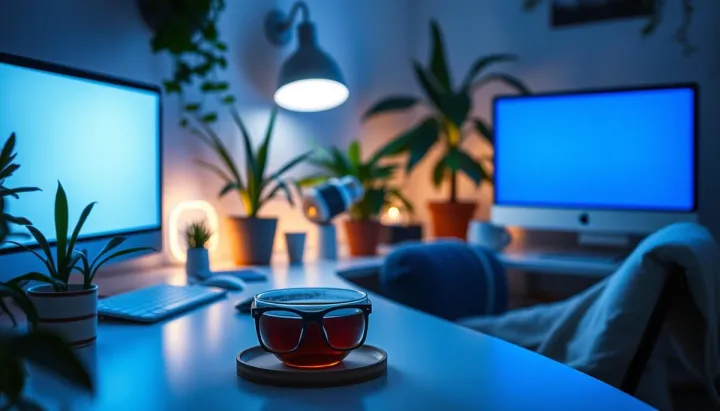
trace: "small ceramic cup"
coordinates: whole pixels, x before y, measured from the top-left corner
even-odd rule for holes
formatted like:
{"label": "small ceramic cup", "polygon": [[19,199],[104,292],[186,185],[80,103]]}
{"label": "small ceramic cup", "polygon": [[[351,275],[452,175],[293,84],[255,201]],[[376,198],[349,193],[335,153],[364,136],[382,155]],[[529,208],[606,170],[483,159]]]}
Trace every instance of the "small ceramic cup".
{"label": "small ceramic cup", "polygon": [[306,233],[302,232],[287,232],[285,234],[286,246],[289,258],[289,262],[292,264],[298,264],[302,263],[303,259],[306,239]]}

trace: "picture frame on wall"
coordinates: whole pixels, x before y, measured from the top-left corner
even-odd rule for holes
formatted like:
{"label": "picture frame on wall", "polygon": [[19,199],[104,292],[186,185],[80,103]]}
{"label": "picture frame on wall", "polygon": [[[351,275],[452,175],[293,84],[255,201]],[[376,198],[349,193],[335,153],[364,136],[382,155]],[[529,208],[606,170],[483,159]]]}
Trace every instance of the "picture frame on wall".
{"label": "picture frame on wall", "polygon": [[552,21],[552,26],[556,27],[591,23],[601,21],[627,18],[648,17],[653,15],[655,8],[655,4],[656,0],[552,0],[552,7],[551,11]]}

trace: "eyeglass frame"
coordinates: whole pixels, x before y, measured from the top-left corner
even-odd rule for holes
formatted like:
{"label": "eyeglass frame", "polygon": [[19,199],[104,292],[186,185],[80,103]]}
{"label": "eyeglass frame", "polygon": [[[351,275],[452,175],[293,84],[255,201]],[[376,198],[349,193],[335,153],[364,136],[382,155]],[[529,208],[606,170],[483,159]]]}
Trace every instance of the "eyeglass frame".
{"label": "eyeglass frame", "polygon": [[[323,310],[310,312],[284,307],[255,307],[251,308],[251,314],[255,321],[257,338],[260,345],[264,350],[273,354],[289,354],[298,350],[303,341],[307,327],[310,323],[315,322],[321,329],[322,336],[327,346],[333,350],[342,352],[351,351],[363,345],[366,339],[369,323],[369,315],[372,311],[371,302],[366,303],[342,305],[333,307]],[[296,345],[293,349],[285,351],[272,350],[265,344],[261,335],[260,326],[260,319],[263,314],[270,311],[285,311],[294,313],[300,316],[303,322],[302,328]],[[325,315],[330,312],[345,309],[354,309],[360,309],[364,316],[364,326],[363,335],[359,343],[352,347],[343,349],[336,348],[330,344],[325,328],[322,322]]]}

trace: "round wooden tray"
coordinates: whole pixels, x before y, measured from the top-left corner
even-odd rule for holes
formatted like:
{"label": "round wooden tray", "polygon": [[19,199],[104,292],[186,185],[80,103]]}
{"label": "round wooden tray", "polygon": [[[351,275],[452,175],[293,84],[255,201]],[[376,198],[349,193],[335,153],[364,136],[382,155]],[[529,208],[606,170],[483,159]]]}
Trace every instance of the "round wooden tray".
{"label": "round wooden tray", "polygon": [[272,354],[265,351],[259,346],[250,348],[239,353],[236,359],[237,373],[240,377],[259,384],[288,387],[309,388],[320,388],[355,384],[369,381],[386,374],[387,368],[387,356],[386,352],[374,346],[364,345],[351,352],[341,363],[331,367],[316,369],[305,369],[286,366]]}

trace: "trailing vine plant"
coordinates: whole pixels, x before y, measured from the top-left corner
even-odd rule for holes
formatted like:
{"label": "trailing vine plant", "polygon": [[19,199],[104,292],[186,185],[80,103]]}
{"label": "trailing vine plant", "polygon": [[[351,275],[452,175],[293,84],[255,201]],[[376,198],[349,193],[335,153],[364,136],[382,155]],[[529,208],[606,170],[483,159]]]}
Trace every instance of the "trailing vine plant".
{"label": "trailing vine plant", "polygon": [[[153,53],[169,52],[173,62],[173,74],[162,83],[167,95],[178,94],[182,113],[180,125],[186,128],[191,116],[206,124],[215,123],[218,117],[217,113],[213,108],[213,103],[224,105],[232,105],[236,100],[227,81],[221,79],[221,73],[228,65],[226,54],[228,46],[219,35],[218,22],[222,12],[225,8],[225,0],[138,0],[138,4],[144,19],[154,32],[150,42]],[[189,98],[189,91],[199,91],[199,98]]]}
{"label": "trailing vine plant", "polygon": [[[682,4],[682,20],[680,24],[676,29],[674,37],[675,41],[681,46],[685,54],[690,54],[694,52],[695,48],[692,44],[689,38],[689,30],[692,24],[695,9],[694,0],[679,0]],[[667,0],[646,0],[655,2],[654,11],[648,22],[642,30],[642,35],[647,36],[653,35],[661,24],[666,11],[665,9]],[[532,11],[544,1],[542,0],[523,0],[523,6],[526,11]]]}

